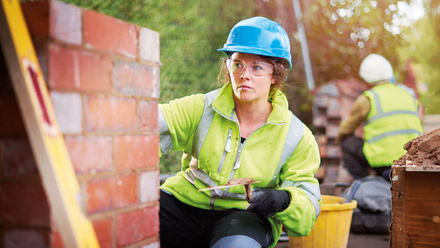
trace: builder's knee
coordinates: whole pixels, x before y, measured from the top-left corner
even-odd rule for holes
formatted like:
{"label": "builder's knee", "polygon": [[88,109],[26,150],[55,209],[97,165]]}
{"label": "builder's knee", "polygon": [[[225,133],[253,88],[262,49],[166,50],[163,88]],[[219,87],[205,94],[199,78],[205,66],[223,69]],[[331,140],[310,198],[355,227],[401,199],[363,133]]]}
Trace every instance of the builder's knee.
{"label": "builder's knee", "polygon": [[243,235],[234,235],[230,236],[224,237],[218,240],[211,248],[230,248],[232,247],[237,248],[261,248],[261,246],[257,241],[250,237]]}

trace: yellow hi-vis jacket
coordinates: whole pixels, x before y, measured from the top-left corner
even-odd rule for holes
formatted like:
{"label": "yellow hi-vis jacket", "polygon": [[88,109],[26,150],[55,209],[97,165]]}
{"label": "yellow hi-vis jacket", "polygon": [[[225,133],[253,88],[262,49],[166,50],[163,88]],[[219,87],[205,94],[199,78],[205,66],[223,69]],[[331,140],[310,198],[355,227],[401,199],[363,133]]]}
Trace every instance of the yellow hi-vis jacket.
{"label": "yellow hi-vis jacket", "polygon": [[318,181],[314,176],[320,164],[320,158],[317,143],[310,130],[288,110],[288,101],[279,90],[272,101],[273,109],[265,124],[256,130],[241,144],[240,127],[234,110],[235,106],[231,83],[219,89],[206,94],[193,95],[159,105],[160,148],[162,154],[172,150],[183,150],[182,169],[177,175],[167,179],[161,187],[186,204],[203,209],[225,210],[234,208],[246,209],[249,204],[246,200],[244,187],[234,187],[205,191],[197,191],[212,186],[225,185],[231,178],[252,178],[260,183],[251,184],[253,196],[257,197],[269,189],[279,189],[288,191],[291,196],[291,203],[286,209],[270,218],[275,242],[271,246],[275,245],[280,236],[282,223],[290,236],[305,236],[309,234],[320,211],[321,197]]}
{"label": "yellow hi-vis jacket", "polygon": [[364,141],[363,152],[371,167],[375,167],[388,166],[392,165],[393,161],[400,158],[405,152],[403,147],[405,143],[417,137],[423,133],[423,128],[418,113],[418,104],[416,99],[407,91],[390,83],[378,85],[369,90],[364,92],[364,95],[368,97],[370,101],[370,110],[367,116],[364,126]]}

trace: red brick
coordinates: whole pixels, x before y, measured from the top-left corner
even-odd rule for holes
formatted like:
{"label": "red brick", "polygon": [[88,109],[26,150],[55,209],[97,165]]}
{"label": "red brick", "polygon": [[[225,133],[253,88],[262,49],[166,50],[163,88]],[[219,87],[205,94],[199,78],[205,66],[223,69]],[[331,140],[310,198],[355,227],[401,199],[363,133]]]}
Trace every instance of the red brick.
{"label": "red brick", "polygon": [[42,185],[38,184],[4,184],[0,186],[0,223],[5,224],[11,224],[33,226],[49,226],[50,220],[50,214],[49,205]]}
{"label": "red brick", "polygon": [[338,98],[329,98],[328,102],[327,115],[327,116],[332,117],[340,117],[340,111],[339,113],[341,106],[341,100]]}
{"label": "red brick", "polygon": [[157,168],[159,160],[159,137],[156,135],[144,135],[140,136],[130,135],[126,135],[124,136],[119,136],[115,138],[115,167],[119,170],[140,168],[144,167],[148,167]]}
{"label": "red brick", "polygon": [[338,132],[338,125],[327,125],[326,130],[326,136],[329,138],[335,138],[337,136]]}
{"label": "red brick", "polygon": [[326,153],[326,147],[325,145],[321,145],[320,147],[319,145],[319,150],[320,156],[321,158],[325,158],[327,154]]}
{"label": "red brick", "polygon": [[112,232],[112,219],[109,218],[105,219],[97,220],[93,221],[93,225],[100,247],[101,248],[112,248],[113,239],[111,238],[113,237]]}
{"label": "red brick", "polygon": [[347,78],[342,80],[341,79],[337,80],[336,81],[336,85],[340,94],[346,96],[350,97],[355,98],[363,92],[368,89],[368,85],[354,78]]}
{"label": "red brick", "polygon": [[327,145],[327,158],[340,158],[341,156],[341,154],[340,147],[336,145]]}
{"label": "red brick", "polygon": [[150,237],[159,233],[159,219],[158,217],[159,207],[157,206],[156,206],[135,210],[131,212],[123,213],[116,217],[116,225],[117,245],[122,246],[136,243],[146,238]]}
{"label": "red brick", "polygon": [[6,139],[0,140],[0,156],[2,159],[1,163],[2,173],[6,179],[10,179],[28,175],[38,175],[38,171],[37,167],[31,148],[29,141],[25,138],[21,139],[17,138],[18,139]]}
{"label": "red brick", "polygon": [[91,213],[99,211],[111,209],[111,203],[112,187],[113,183],[112,179],[97,179],[90,181],[87,185],[87,213]]}
{"label": "red brick", "polygon": [[140,29],[139,40],[139,55],[142,60],[155,62],[159,62],[160,56],[160,41],[159,37],[160,37],[158,32],[146,28],[142,28]]}
{"label": "red brick", "polygon": [[119,60],[115,61],[113,74],[114,78],[115,89],[121,93],[132,95],[137,95],[153,97],[159,97],[159,71],[157,68],[144,65],[132,62]]}
{"label": "red brick", "polygon": [[101,93],[110,91],[112,86],[111,80],[112,62],[111,58],[106,56],[99,55],[87,52],[80,52],[79,62],[80,80],[81,90],[88,91],[99,92]]}
{"label": "red brick", "polygon": [[327,137],[324,135],[315,135],[315,139],[317,140],[318,145],[326,145],[327,143]]}
{"label": "red brick", "polygon": [[120,176],[116,177],[95,179],[88,182],[87,187],[87,209],[89,213],[118,208],[124,207],[133,204],[137,203],[137,174],[132,174],[130,175]]}
{"label": "red brick", "polygon": [[52,91],[53,90],[76,90],[90,92],[99,92],[101,93],[110,92],[112,87],[111,79],[112,61],[109,57],[85,51],[65,48],[55,44],[51,44],[49,48],[49,60],[48,64],[49,70],[49,76],[48,83]]}
{"label": "red brick", "polygon": [[139,113],[140,127],[142,131],[158,131],[158,102],[156,101],[140,101],[139,104]]}
{"label": "red brick", "polygon": [[314,105],[320,108],[327,108],[328,100],[329,97],[327,95],[323,94],[316,94],[314,98]]}
{"label": "red brick", "polygon": [[48,75],[48,84],[51,90],[76,90],[80,88],[80,84],[79,75],[78,51],[74,50],[67,49],[57,45],[52,44],[49,48]]}
{"label": "red brick", "polygon": [[316,127],[325,127],[327,124],[327,116],[325,115],[318,115],[320,116],[315,115],[313,118],[313,125]]}
{"label": "red brick", "polygon": [[112,194],[113,207],[120,208],[138,202],[138,191],[137,174],[130,174],[132,175],[121,176],[116,179],[113,186],[113,196]]}
{"label": "red brick", "polygon": [[339,169],[339,165],[330,165],[326,166],[326,169],[324,183],[335,182],[337,182]]}
{"label": "red brick", "polygon": [[131,58],[135,58],[137,53],[137,31],[135,26],[126,22],[96,12],[94,11],[86,10],[83,12],[84,28],[84,40],[87,46],[100,50],[103,50],[120,54]]}
{"label": "red brick", "polygon": [[82,116],[82,97],[80,93],[61,92],[51,91],[50,95],[55,112],[60,129],[63,134],[78,134],[82,133],[82,125],[83,121]]}
{"label": "red brick", "polygon": [[98,172],[109,171],[112,169],[112,138],[110,137],[101,136],[85,137],[82,136],[74,137],[69,136],[65,138],[66,145],[68,149],[69,155],[76,173],[78,174],[89,173],[93,174]]}
{"label": "red brick", "polygon": [[137,124],[136,101],[135,99],[114,97],[108,97],[88,96],[87,101],[85,123],[85,131],[132,131],[136,130]]}
{"label": "red brick", "polygon": [[[15,97],[13,95],[9,96],[0,96],[0,135],[16,135],[25,134],[26,132],[24,124],[18,104]],[[2,87],[4,85],[0,85]]]}
{"label": "red brick", "polygon": [[67,43],[80,45],[82,42],[82,36],[81,29],[82,25],[81,20],[81,8],[58,1],[50,1],[50,35],[56,39]]}
{"label": "red brick", "polygon": [[160,182],[159,175],[159,171],[150,171],[148,172],[144,172],[140,175],[139,192],[140,202],[144,203],[147,202],[154,202],[159,200],[159,188]]}

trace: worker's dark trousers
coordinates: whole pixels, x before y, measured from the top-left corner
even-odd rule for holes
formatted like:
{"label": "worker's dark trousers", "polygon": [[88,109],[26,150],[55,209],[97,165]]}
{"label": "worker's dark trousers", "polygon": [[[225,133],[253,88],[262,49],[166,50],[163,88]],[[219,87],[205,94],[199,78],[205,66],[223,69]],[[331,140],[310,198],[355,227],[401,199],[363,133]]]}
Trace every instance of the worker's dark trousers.
{"label": "worker's dark trousers", "polygon": [[160,237],[161,247],[183,247],[194,248],[199,247],[203,248],[212,247],[267,247],[273,242],[271,227],[269,222],[266,218],[244,210],[232,210],[224,211],[206,210],[193,207],[183,203],[167,192],[161,190],[160,197],[160,210],[159,214],[160,220]]}
{"label": "worker's dark trousers", "polygon": [[[358,137],[352,136],[348,136],[340,142],[342,153],[342,157],[344,166],[348,171],[355,179],[359,179],[370,175],[368,170],[370,167],[368,162],[364,155],[363,150],[364,140]],[[376,174],[383,177],[387,180],[390,181],[389,175],[390,169],[389,165],[384,167],[373,168],[376,172]]]}

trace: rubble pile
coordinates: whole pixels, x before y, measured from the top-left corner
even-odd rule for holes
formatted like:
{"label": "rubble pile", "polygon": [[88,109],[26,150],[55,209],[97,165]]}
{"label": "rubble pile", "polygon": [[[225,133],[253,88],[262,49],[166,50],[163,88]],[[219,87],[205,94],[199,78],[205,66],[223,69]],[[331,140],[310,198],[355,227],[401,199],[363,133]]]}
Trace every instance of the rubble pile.
{"label": "rubble pile", "polygon": [[434,166],[432,165],[440,166],[440,128],[420,136],[410,141],[404,145],[404,149],[407,150],[407,153],[397,160],[394,161],[394,164],[399,165],[404,165],[427,166]]}

